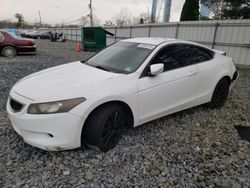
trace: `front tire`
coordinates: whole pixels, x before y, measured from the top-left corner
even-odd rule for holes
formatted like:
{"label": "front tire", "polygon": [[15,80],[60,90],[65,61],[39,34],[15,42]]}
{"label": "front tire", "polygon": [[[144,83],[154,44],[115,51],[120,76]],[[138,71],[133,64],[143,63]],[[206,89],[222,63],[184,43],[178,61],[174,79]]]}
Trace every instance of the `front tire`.
{"label": "front tire", "polygon": [[121,132],[124,127],[125,127],[126,123],[125,111],[122,107],[116,104],[107,104],[103,106],[102,106],[94,111],[86,121],[86,122],[83,128],[82,137],[82,142],[89,147],[95,150],[97,150],[105,152],[113,148],[118,143],[121,136]]}
{"label": "front tire", "polygon": [[5,57],[9,57],[10,58],[16,56],[17,52],[15,48],[11,46],[5,46],[2,51],[2,55]]}
{"label": "front tire", "polygon": [[216,86],[214,91],[213,94],[210,104],[212,108],[218,108],[222,107],[225,103],[227,99],[229,91],[230,85],[230,81],[226,78],[222,78],[218,83]]}

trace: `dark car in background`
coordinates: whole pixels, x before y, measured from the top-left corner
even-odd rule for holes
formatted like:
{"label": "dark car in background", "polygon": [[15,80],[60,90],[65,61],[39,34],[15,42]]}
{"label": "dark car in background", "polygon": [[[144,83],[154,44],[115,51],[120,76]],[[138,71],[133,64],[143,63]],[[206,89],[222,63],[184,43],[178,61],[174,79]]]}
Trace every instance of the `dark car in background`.
{"label": "dark car in background", "polygon": [[33,30],[25,30],[27,31],[23,31],[21,35],[22,37],[29,38],[34,38],[38,32],[39,31]]}
{"label": "dark car in background", "polygon": [[50,39],[50,32],[44,31],[38,31],[34,37],[36,39]]}
{"label": "dark car in background", "polygon": [[25,31],[20,35],[23,37],[35,39],[50,39],[50,32],[45,31],[41,31],[31,30],[29,31]]}
{"label": "dark car in background", "polygon": [[33,39],[31,39],[21,38],[9,32],[2,30],[0,30],[0,52],[3,56],[8,57],[13,57],[17,55],[18,53],[23,52],[35,52],[36,50],[36,45]]}

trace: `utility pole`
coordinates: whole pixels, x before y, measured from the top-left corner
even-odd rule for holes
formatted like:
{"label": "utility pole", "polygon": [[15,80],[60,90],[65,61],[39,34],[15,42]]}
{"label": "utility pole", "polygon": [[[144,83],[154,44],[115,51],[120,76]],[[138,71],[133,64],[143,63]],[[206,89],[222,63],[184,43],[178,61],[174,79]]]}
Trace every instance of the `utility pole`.
{"label": "utility pole", "polygon": [[163,22],[169,22],[170,18],[171,6],[172,0],[165,0],[165,3],[163,17]]}
{"label": "utility pole", "polygon": [[92,4],[92,0],[90,0],[89,8],[90,10],[90,17],[91,27],[93,27],[93,17]]}
{"label": "utility pole", "polygon": [[158,0],[153,0],[152,3],[151,16],[151,23],[155,23],[156,13]]}
{"label": "utility pole", "polygon": [[39,12],[39,21],[40,19],[39,24],[41,27],[42,23],[40,11]]}

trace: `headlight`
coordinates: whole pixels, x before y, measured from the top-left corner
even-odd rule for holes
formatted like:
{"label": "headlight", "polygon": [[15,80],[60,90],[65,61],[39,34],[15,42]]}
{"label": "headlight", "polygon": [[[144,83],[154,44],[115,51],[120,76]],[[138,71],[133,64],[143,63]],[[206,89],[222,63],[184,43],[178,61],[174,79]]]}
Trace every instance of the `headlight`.
{"label": "headlight", "polygon": [[78,98],[65,100],[51,102],[45,103],[38,103],[30,104],[30,105],[28,109],[28,113],[31,114],[45,114],[60,113],[67,112],[69,111],[78,105],[86,100],[83,96],[82,98]]}

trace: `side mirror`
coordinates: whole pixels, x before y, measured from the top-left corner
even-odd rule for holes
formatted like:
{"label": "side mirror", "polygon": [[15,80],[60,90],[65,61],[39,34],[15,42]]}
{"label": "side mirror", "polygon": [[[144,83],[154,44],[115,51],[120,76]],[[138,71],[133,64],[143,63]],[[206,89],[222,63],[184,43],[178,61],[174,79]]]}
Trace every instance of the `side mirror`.
{"label": "side mirror", "polygon": [[164,64],[160,64],[162,63],[158,64],[154,64],[150,66],[150,74],[153,76],[155,76],[163,72],[164,70]]}

